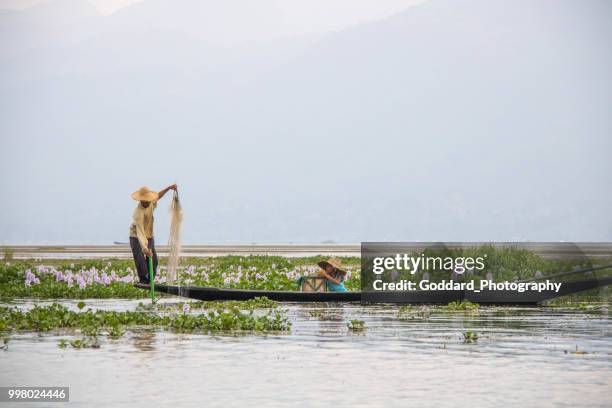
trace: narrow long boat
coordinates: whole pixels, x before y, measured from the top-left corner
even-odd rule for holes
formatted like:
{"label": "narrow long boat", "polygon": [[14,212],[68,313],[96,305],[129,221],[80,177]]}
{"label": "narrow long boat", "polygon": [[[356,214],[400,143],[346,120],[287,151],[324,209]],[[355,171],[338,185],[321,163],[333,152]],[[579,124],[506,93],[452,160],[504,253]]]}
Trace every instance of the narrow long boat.
{"label": "narrow long boat", "polygon": [[[414,291],[380,292],[362,292],[358,291],[338,292],[265,291],[261,290],[225,289],[211,287],[155,285],[155,291],[204,301],[217,300],[247,300],[265,296],[272,300],[283,302],[377,302],[413,304],[446,304],[453,301],[469,300],[476,303],[494,305],[509,305],[513,304],[528,305],[534,305],[554,298],[601,287],[612,284],[612,277],[604,277],[583,280],[567,281],[563,282],[559,291],[532,291],[518,292],[514,290],[484,290],[479,292],[466,290]],[[144,284],[134,284],[137,288],[149,290],[151,286]]]}

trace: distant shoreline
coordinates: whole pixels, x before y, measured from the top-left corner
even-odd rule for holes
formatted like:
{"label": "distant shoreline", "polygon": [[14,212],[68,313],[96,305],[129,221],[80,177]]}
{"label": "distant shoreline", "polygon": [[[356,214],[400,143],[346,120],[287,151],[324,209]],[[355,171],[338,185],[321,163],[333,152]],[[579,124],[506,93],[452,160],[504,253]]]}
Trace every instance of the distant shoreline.
{"label": "distant shoreline", "polygon": [[[258,255],[294,257],[300,257],[321,255],[330,256],[345,256],[360,257],[361,243],[354,244],[212,244],[182,245],[181,257],[208,257],[232,255]],[[114,245],[0,245],[0,258],[4,259],[6,253],[13,259],[28,259],[35,258],[58,259],[99,258],[132,258],[131,251],[128,244],[116,244]],[[444,243],[449,248],[462,248],[489,244],[495,246],[511,246],[529,250],[545,258],[570,258],[578,256],[586,256],[594,258],[612,258],[612,242],[600,243],[532,243],[528,242],[508,243],[493,243],[475,242],[473,243]],[[412,243],[411,250],[418,251],[432,243]],[[160,256],[167,256],[167,245],[158,245],[157,250]]]}

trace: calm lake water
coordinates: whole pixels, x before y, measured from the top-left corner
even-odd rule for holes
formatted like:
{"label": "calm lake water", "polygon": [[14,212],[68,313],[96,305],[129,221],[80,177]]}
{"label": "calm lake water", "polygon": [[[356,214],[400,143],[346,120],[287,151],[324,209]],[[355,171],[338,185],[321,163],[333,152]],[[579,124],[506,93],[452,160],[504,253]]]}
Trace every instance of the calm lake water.
{"label": "calm lake water", "polygon": [[[143,331],[129,332],[119,341],[103,340],[101,349],[60,349],[56,343],[67,335],[47,334],[18,334],[12,336],[8,350],[0,353],[0,386],[70,386],[70,406],[81,407],[136,406],[214,407],[237,406],[406,406],[442,407],[531,406],[584,407],[612,406],[612,348],[611,315],[607,309],[591,312],[538,308],[484,308],[477,314],[445,314],[432,312],[428,319],[398,319],[398,306],[282,304],[293,324],[291,333],[246,336],[177,334]],[[113,300],[85,301],[89,307],[118,310],[133,310],[139,301]],[[348,332],[346,322],[352,319],[366,320],[367,330],[361,334]],[[481,336],[475,344],[463,343],[464,331],[475,331]],[[312,310],[325,310],[325,319],[310,316]],[[19,407],[41,407],[40,403],[33,404],[19,403]],[[75,301],[60,302],[74,308]],[[17,303],[25,308],[31,304]]]}

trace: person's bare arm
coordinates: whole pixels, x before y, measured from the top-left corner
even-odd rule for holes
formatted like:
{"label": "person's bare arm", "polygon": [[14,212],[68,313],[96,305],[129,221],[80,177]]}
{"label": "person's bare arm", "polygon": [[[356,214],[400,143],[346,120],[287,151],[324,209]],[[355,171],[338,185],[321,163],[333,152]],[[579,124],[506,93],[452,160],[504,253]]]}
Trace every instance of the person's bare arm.
{"label": "person's bare arm", "polygon": [[333,277],[325,271],[321,271],[321,275],[322,275],[327,279],[333,283],[335,284],[339,284],[342,282],[340,278],[335,278]]}
{"label": "person's bare arm", "polygon": [[170,189],[175,190],[177,189],[177,185],[175,184],[173,184],[161,190],[158,194],[158,200],[162,198]]}

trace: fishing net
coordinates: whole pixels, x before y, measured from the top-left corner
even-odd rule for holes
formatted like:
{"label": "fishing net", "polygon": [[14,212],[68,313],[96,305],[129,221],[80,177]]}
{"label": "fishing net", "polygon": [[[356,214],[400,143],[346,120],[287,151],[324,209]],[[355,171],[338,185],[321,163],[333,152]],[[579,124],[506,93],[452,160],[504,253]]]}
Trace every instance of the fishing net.
{"label": "fishing net", "polygon": [[168,245],[167,275],[166,277],[168,284],[176,283],[178,280],[178,268],[181,246],[181,233],[183,214],[181,205],[179,199],[178,193],[175,189],[170,209],[171,221]]}

